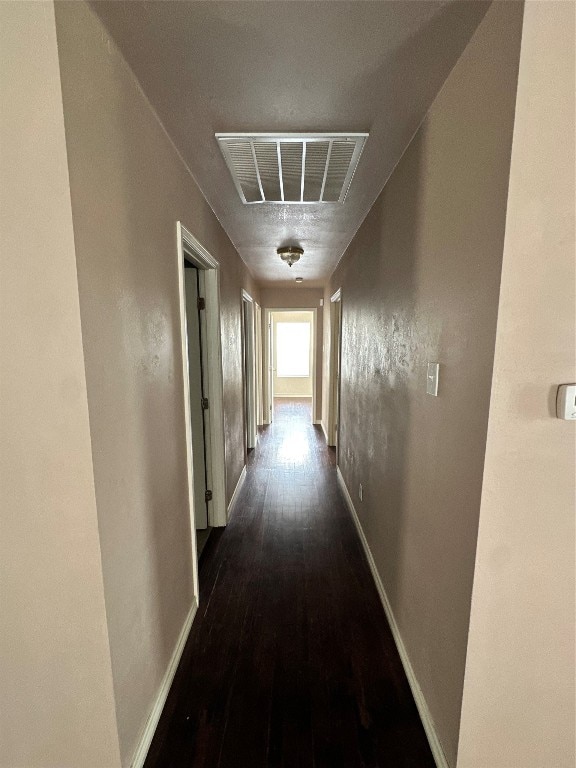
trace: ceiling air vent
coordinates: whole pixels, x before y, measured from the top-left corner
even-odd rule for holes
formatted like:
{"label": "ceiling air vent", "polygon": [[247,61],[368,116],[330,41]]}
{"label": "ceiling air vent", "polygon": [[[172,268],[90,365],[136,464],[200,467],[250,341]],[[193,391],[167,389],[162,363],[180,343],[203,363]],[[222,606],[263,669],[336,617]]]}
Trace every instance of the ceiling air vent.
{"label": "ceiling air vent", "polygon": [[345,199],[368,134],[364,133],[344,134],[238,134],[220,133],[216,136],[242,201],[247,204],[268,202],[286,204],[342,203]]}

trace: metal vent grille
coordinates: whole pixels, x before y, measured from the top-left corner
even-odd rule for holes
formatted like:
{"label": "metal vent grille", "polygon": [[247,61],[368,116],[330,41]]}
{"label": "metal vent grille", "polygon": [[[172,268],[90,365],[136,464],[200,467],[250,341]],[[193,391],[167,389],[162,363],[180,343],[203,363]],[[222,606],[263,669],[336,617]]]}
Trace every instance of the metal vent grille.
{"label": "metal vent grille", "polygon": [[368,133],[340,134],[221,134],[216,137],[242,201],[247,204],[260,203],[304,204],[319,203],[343,203],[345,199],[367,137]]}

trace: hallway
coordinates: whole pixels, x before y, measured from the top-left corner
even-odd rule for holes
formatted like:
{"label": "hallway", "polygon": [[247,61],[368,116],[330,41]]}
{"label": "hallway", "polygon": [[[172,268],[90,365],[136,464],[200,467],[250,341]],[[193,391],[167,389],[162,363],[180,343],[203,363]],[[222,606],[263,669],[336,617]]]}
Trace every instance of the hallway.
{"label": "hallway", "polygon": [[228,528],[214,532],[200,564],[200,606],[149,754],[145,768],[269,768],[273,766],[329,768],[433,768],[434,763],[359,540],[337,483],[334,451],[327,448],[320,428],[311,425],[310,406],[302,401],[276,401],[274,424],[262,430],[259,443],[251,457],[247,477]]}

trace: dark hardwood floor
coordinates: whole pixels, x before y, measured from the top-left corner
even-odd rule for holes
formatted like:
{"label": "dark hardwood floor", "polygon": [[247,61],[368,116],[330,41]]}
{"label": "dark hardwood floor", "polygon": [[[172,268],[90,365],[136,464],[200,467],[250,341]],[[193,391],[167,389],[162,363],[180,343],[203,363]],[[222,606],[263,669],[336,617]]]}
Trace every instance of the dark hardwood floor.
{"label": "dark hardwood floor", "polygon": [[277,401],[274,424],[262,430],[258,447],[251,454],[247,479],[227,529],[214,529],[200,562],[200,606],[146,762],[147,768],[434,768],[434,762],[375,587],[355,529],[337,484],[334,452],[327,448],[321,429],[310,424],[310,405],[301,401]]}

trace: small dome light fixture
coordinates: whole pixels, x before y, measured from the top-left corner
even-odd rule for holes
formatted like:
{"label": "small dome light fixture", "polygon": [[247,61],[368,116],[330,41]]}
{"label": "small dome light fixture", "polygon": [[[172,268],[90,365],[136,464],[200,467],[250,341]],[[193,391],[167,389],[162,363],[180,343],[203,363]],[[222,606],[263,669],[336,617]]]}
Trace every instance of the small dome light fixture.
{"label": "small dome light fixture", "polygon": [[304,252],[302,248],[295,246],[286,246],[277,249],[277,253],[283,261],[285,261],[290,267],[300,259]]}
{"label": "small dome light fixture", "polygon": [[295,280],[296,283],[302,283],[303,281],[303,277],[296,277]]}

